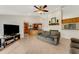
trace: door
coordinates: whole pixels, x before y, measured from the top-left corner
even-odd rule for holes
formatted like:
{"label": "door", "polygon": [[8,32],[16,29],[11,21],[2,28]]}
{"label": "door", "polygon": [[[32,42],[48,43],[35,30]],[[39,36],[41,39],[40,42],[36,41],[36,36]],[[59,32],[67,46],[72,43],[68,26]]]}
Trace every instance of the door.
{"label": "door", "polygon": [[24,33],[27,33],[28,35],[29,31],[29,24],[28,23],[24,23]]}

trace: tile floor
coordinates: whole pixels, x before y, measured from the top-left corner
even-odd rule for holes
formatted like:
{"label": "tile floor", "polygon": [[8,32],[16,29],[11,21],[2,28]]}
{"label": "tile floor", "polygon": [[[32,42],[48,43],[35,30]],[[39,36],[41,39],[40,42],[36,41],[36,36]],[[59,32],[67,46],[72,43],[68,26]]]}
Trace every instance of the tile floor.
{"label": "tile floor", "polygon": [[70,50],[70,40],[62,38],[61,37],[60,44],[56,46],[48,43],[40,40],[38,38],[37,40],[37,35],[35,33],[37,32],[35,31],[36,32],[32,31],[34,32],[30,35],[25,35],[25,38],[23,39],[21,39],[15,42],[8,46],[4,49],[1,51],[0,50],[0,54],[68,54]]}

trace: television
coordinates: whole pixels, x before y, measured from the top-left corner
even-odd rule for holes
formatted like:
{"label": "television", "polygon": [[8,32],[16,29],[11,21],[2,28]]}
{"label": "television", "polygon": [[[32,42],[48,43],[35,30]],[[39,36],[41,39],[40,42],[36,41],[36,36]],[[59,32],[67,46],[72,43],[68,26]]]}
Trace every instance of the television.
{"label": "television", "polygon": [[16,25],[4,24],[4,35],[16,35],[14,34],[19,33],[19,25]]}

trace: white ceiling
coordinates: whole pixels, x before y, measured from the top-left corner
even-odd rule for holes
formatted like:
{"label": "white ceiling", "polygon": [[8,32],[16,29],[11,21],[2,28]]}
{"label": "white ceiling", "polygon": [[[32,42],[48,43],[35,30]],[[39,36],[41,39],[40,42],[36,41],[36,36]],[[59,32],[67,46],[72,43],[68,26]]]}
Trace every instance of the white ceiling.
{"label": "white ceiling", "polygon": [[[36,17],[34,18],[38,17],[36,18],[41,17],[40,14],[39,14],[35,12],[34,13],[35,9],[33,6],[35,5],[0,5],[0,15],[20,15],[27,16]],[[77,15],[75,14],[79,15],[79,11],[78,13],[79,9],[79,5],[73,6],[75,5],[64,5],[63,10],[63,16],[71,16],[72,14]],[[62,7],[59,5],[48,5],[48,7],[47,8],[49,12],[41,16],[48,16],[48,13],[50,13],[56,10],[56,9]]]}
{"label": "white ceiling", "polygon": [[[0,15],[6,15],[4,14],[9,15],[29,15],[27,16],[31,15],[34,16],[32,15],[37,15],[37,13],[33,12],[35,9],[33,6],[34,5],[0,5]],[[49,13],[50,12],[54,10],[59,7],[61,6],[55,5],[48,5],[47,10],[48,8]]]}
{"label": "white ceiling", "polygon": [[79,17],[79,5],[68,5],[64,7],[63,10],[63,17],[66,18],[75,17]]}

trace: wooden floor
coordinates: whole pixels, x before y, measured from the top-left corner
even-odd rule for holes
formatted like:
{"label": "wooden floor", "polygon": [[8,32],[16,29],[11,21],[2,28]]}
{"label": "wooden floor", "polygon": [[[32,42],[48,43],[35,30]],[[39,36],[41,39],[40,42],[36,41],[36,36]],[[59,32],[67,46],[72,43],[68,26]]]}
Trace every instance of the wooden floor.
{"label": "wooden floor", "polygon": [[46,42],[40,41],[42,40],[37,39],[37,34],[36,36],[37,31],[32,31],[32,34],[30,35],[25,35],[25,38],[23,39],[21,39],[8,46],[4,49],[1,51],[0,52],[2,54],[68,54],[70,50],[70,40],[61,38],[60,43],[60,44],[56,46],[48,43]]}

